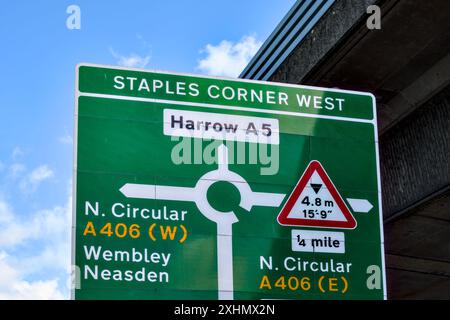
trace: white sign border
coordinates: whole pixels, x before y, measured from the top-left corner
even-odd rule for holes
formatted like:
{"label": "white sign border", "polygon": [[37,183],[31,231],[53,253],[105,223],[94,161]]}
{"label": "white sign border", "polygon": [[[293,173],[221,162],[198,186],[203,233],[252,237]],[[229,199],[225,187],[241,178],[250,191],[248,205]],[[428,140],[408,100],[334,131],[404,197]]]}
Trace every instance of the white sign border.
{"label": "white sign border", "polygon": [[[374,135],[377,176],[378,206],[380,230],[380,240],[383,283],[383,290],[384,300],[387,300],[386,272],[385,261],[384,235],[383,216],[381,193],[381,179],[379,159],[378,130],[377,120],[376,99],[372,93],[340,89],[309,86],[305,85],[298,85],[285,83],[243,79],[238,79],[227,77],[219,77],[196,74],[172,72],[139,68],[130,68],[103,64],[83,63],[76,64],[75,75],[75,96],[73,139],[73,170],[72,199],[71,260],[71,273],[76,272],[76,259],[75,255],[76,239],[76,202],[77,174],[78,120],[78,101],[80,96],[87,96],[126,100],[157,102],[159,103],[192,105],[197,106],[231,110],[229,109],[257,112],[292,115],[295,116],[357,122],[371,123],[374,128]],[[206,78],[208,79],[260,84],[272,86],[278,86],[319,90],[334,92],[370,96],[372,101],[372,106],[373,120],[360,119],[301,113],[241,107],[233,107],[213,104],[180,102],[181,101],[133,97],[116,95],[92,94],[80,93],[79,88],[79,70],[82,66],[98,68],[103,68],[119,70],[166,74],[182,76]],[[77,281],[76,275],[71,274],[71,300],[75,300],[75,285]]]}

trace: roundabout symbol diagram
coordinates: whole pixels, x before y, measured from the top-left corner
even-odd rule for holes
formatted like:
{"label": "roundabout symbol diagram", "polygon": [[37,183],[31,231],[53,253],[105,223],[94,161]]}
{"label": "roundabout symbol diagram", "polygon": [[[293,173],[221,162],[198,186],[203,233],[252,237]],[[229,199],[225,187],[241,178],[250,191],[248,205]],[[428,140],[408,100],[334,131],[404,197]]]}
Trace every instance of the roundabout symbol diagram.
{"label": "roundabout symbol diagram", "polygon": [[240,201],[239,206],[245,210],[250,212],[254,206],[279,207],[285,197],[285,194],[252,191],[251,187],[245,179],[238,174],[229,170],[228,165],[228,148],[222,143],[217,149],[218,168],[208,172],[201,177],[199,179],[194,187],[188,187],[157,185],[127,183],[122,186],[119,191],[128,198],[133,198],[178,201],[185,201],[194,202],[202,215],[211,221],[217,224],[217,234],[218,298],[221,300],[233,300],[233,259],[232,236],[232,225],[240,220],[233,211],[223,212],[214,209],[209,202],[207,198],[208,189],[215,183],[221,181],[230,183],[236,187],[240,194]]}

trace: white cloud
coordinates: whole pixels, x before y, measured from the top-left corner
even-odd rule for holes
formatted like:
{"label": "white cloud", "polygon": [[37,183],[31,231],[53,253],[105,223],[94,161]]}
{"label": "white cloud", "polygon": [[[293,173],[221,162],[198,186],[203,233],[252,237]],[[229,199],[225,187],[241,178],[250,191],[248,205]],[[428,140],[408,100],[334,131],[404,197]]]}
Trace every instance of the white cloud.
{"label": "white cloud", "polygon": [[[40,210],[27,217],[18,216],[13,211],[12,207],[4,200],[0,200],[0,250],[0,299],[59,299],[68,298],[68,289],[65,281],[59,282],[59,278],[54,275],[57,273],[68,279],[69,275],[67,271],[70,264],[70,236],[72,209],[72,199],[70,195],[65,206],[56,206],[52,209]],[[31,281],[27,278],[37,273],[53,275],[46,279]],[[21,249],[32,246],[32,251],[27,251]],[[14,255],[7,254],[15,251]]]}
{"label": "white cloud", "polygon": [[150,55],[147,55],[143,56],[133,53],[132,53],[128,55],[122,55],[110,48],[110,52],[117,61],[117,64],[121,66],[127,67],[131,67],[142,68],[146,67],[150,60]]}
{"label": "white cloud", "polygon": [[[37,211],[29,222],[22,220],[15,223],[21,232],[15,234],[17,241],[10,241],[6,246],[10,248],[32,241],[40,241],[42,245],[42,249],[34,255],[20,259],[16,264],[21,269],[23,273],[33,273],[36,265],[40,268],[65,270],[70,265],[71,255],[71,250],[70,246],[71,242],[72,206],[72,197],[69,196],[65,207],[57,206],[51,209]],[[0,247],[8,242],[6,238],[0,235]]]}
{"label": "white cloud", "polygon": [[4,252],[0,252],[0,300],[11,299],[64,299],[64,296],[58,288],[58,279],[31,281],[24,280],[17,268],[8,261],[8,255]]}
{"label": "white cloud", "polygon": [[41,165],[35,169],[30,173],[23,179],[22,180],[20,184],[20,189],[25,193],[31,193],[35,191],[42,182],[51,178],[54,176],[54,172],[47,166],[49,165]]}
{"label": "white cloud", "polygon": [[63,144],[71,144],[73,143],[73,139],[71,135],[67,134],[58,138],[58,141]]}
{"label": "white cloud", "polygon": [[201,51],[206,53],[206,57],[202,59],[198,62],[197,68],[202,71],[210,75],[234,77],[238,76],[258,50],[262,43],[261,41],[257,41],[255,37],[251,36],[247,36],[242,38],[239,42],[235,43],[225,40],[221,41],[218,45],[207,44],[206,47]]}
{"label": "white cloud", "polygon": [[22,221],[17,219],[10,206],[4,201],[0,201],[0,228],[3,232],[0,232],[0,247],[6,247],[10,248],[24,243],[25,241],[37,239],[44,237],[54,238],[56,236],[64,236],[67,232],[67,228],[70,227],[70,217],[67,213],[70,207],[63,207],[57,206],[51,209],[37,211],[33,216]]}

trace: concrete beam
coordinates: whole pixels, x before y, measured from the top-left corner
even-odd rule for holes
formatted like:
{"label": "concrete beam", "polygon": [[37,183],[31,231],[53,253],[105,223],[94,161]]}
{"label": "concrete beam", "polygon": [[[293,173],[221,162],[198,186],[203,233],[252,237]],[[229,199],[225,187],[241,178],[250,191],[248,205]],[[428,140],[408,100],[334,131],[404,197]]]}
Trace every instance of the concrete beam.
{"label": "concrete beam", "polygon": [[412,112],[418,107],[423,104],[434,95],[450,84],[450,54],[448,54],[429,69],[411,84],[400,92],[386,104],[379,106],[378,111],[379,133],[381,135]]}
{"label": "concrete beam", "polygon": [[[383,209],[385,219],[398,214],[406,209],[410,209],[413,205],[418,204],[425,198],[447,188],[450,182],[450,163],[449,159],[450,149],[450,84],[431,99],[397,123],[382,135],[379,140],[380,146],[380,156],[383,199]],[[416,97],[420,97],[420,89]]]}
{"label": "concrete beam", "polygon": [[440,276],[450,277],[450,262],[444,261],[426,259],[415,257],[406,256],[393,254],[386,254],[386,260],[389,268],[407,271],[433,275]]}
{"label": "concrete beam", "polygon": [[357,1],[337,0],[317,23],[303,41],[279,67],[277,71],[269,78],[272,81],[291,83],[301,83],[305,76],[309,73],[331,52],[342,42],[343,38],[355,28],[355,25],[365,22],[366,10],[368,6],[380,2],[377,0],[361,0]]}

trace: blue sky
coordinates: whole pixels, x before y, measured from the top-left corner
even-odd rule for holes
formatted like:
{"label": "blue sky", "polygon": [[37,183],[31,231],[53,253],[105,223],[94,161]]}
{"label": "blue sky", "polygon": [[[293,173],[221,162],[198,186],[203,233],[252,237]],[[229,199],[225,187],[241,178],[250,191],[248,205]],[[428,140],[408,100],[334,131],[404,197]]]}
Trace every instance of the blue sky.
{"label": "blue sky", "polygon": [[[137,0],[117,1],[12,1],[2,4],[0,11],[0,36],[2,43],[0,56],[0,298],[69,298],[67,282],[70,259],[71,189],[72,167],[72,143],[75,67],[78,62],[86,62],[130,66],[171,71],[230,76],[236,76],[294,3],[294,0],[199,1],[141,1]],[[81,9],[81,30],[70,30],[66,27],[67,7],[73,4]]]}

